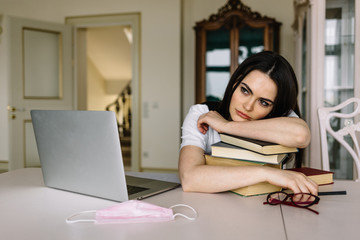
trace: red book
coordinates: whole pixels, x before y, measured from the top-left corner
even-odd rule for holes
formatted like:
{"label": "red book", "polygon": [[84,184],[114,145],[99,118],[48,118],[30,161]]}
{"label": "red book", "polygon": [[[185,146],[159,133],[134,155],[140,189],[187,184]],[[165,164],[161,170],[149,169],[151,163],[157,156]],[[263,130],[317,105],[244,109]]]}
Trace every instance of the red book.
{"label": "red book", "polygon": [[287,170],[300,172],[304,174],[314,181],[319,185],[333,184],[333,173],[334,172],[317,169],[306,167],[301,167],[303,168],[299,168],[287,169]]}

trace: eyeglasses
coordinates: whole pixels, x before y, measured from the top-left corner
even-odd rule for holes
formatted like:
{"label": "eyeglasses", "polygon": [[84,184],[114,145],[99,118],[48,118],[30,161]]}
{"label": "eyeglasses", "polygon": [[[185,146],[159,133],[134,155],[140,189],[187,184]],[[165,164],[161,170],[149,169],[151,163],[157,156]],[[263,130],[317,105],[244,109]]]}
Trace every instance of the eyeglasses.
{"label": "eyeglasses", "polygon": [[276,205],[280,204],[307,209],[317,214],[319,214],[320,213],[308,207],[319,203],[320,199],[319,197],[309,193],[300,193],[292,194],[281,191],[276,192],[268,193],[267,200],[264,204]]}

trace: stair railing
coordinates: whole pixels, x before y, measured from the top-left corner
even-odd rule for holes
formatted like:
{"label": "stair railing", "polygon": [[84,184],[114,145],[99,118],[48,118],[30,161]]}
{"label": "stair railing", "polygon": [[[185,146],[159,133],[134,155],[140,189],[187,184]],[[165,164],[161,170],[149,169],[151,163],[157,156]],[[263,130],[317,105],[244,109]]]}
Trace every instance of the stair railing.
{"label": "stair railing", "polygon": [[106,111],[114,111],[116,114],[119,132],[120,137],[127,136],[131,136],[131,121],[132,117],[131,104],[131,82],[129,82],[129,83],[122,91],[117,97],[115,101],[110,104],[106,107]]}

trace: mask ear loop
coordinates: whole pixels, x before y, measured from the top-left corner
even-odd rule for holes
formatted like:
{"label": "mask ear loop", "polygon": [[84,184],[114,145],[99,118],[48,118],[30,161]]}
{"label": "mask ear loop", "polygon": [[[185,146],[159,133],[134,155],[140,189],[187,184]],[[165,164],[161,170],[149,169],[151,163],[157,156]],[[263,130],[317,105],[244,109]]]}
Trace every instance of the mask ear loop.
{"label": "mask ear loop", "polygon": [[192,221],[196,219],[198,215],[197,211],[195,209],[188,205],[184,204],[177,204],[170,207],[170,209],[172,209],[176,207],[186,207],[190,209],[194,212],[195,216],[194,217],[190,217],[185,215],[181,213],[175,213],[174,215],[174,219],[177,216],[181,216],[189,220],[193,220]]}
{"label": "mask ear loop", "polygon": [[82,214],[90,213],[94,213],[97,211],[93,210],[88,210],[90,211],[84,211],[76,213],[72,215],[67,218],[66,219],[66,223],[78,223],[83,222],[81,223],[90,222],[96,222],[96,220],[92,219],[83,219],[75,220],[71,220],[71,218],[73,218]]}

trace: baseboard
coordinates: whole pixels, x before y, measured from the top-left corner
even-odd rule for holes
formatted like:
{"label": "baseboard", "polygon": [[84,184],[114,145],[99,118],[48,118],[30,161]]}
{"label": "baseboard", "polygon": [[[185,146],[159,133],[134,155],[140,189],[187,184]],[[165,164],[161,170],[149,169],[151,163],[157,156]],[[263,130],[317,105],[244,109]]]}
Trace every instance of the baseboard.
{"label": "baseboard", "polygon": [[8,164],[9,166],[8,161],[4,161],[0,160],[0,173],[8,172]]}

